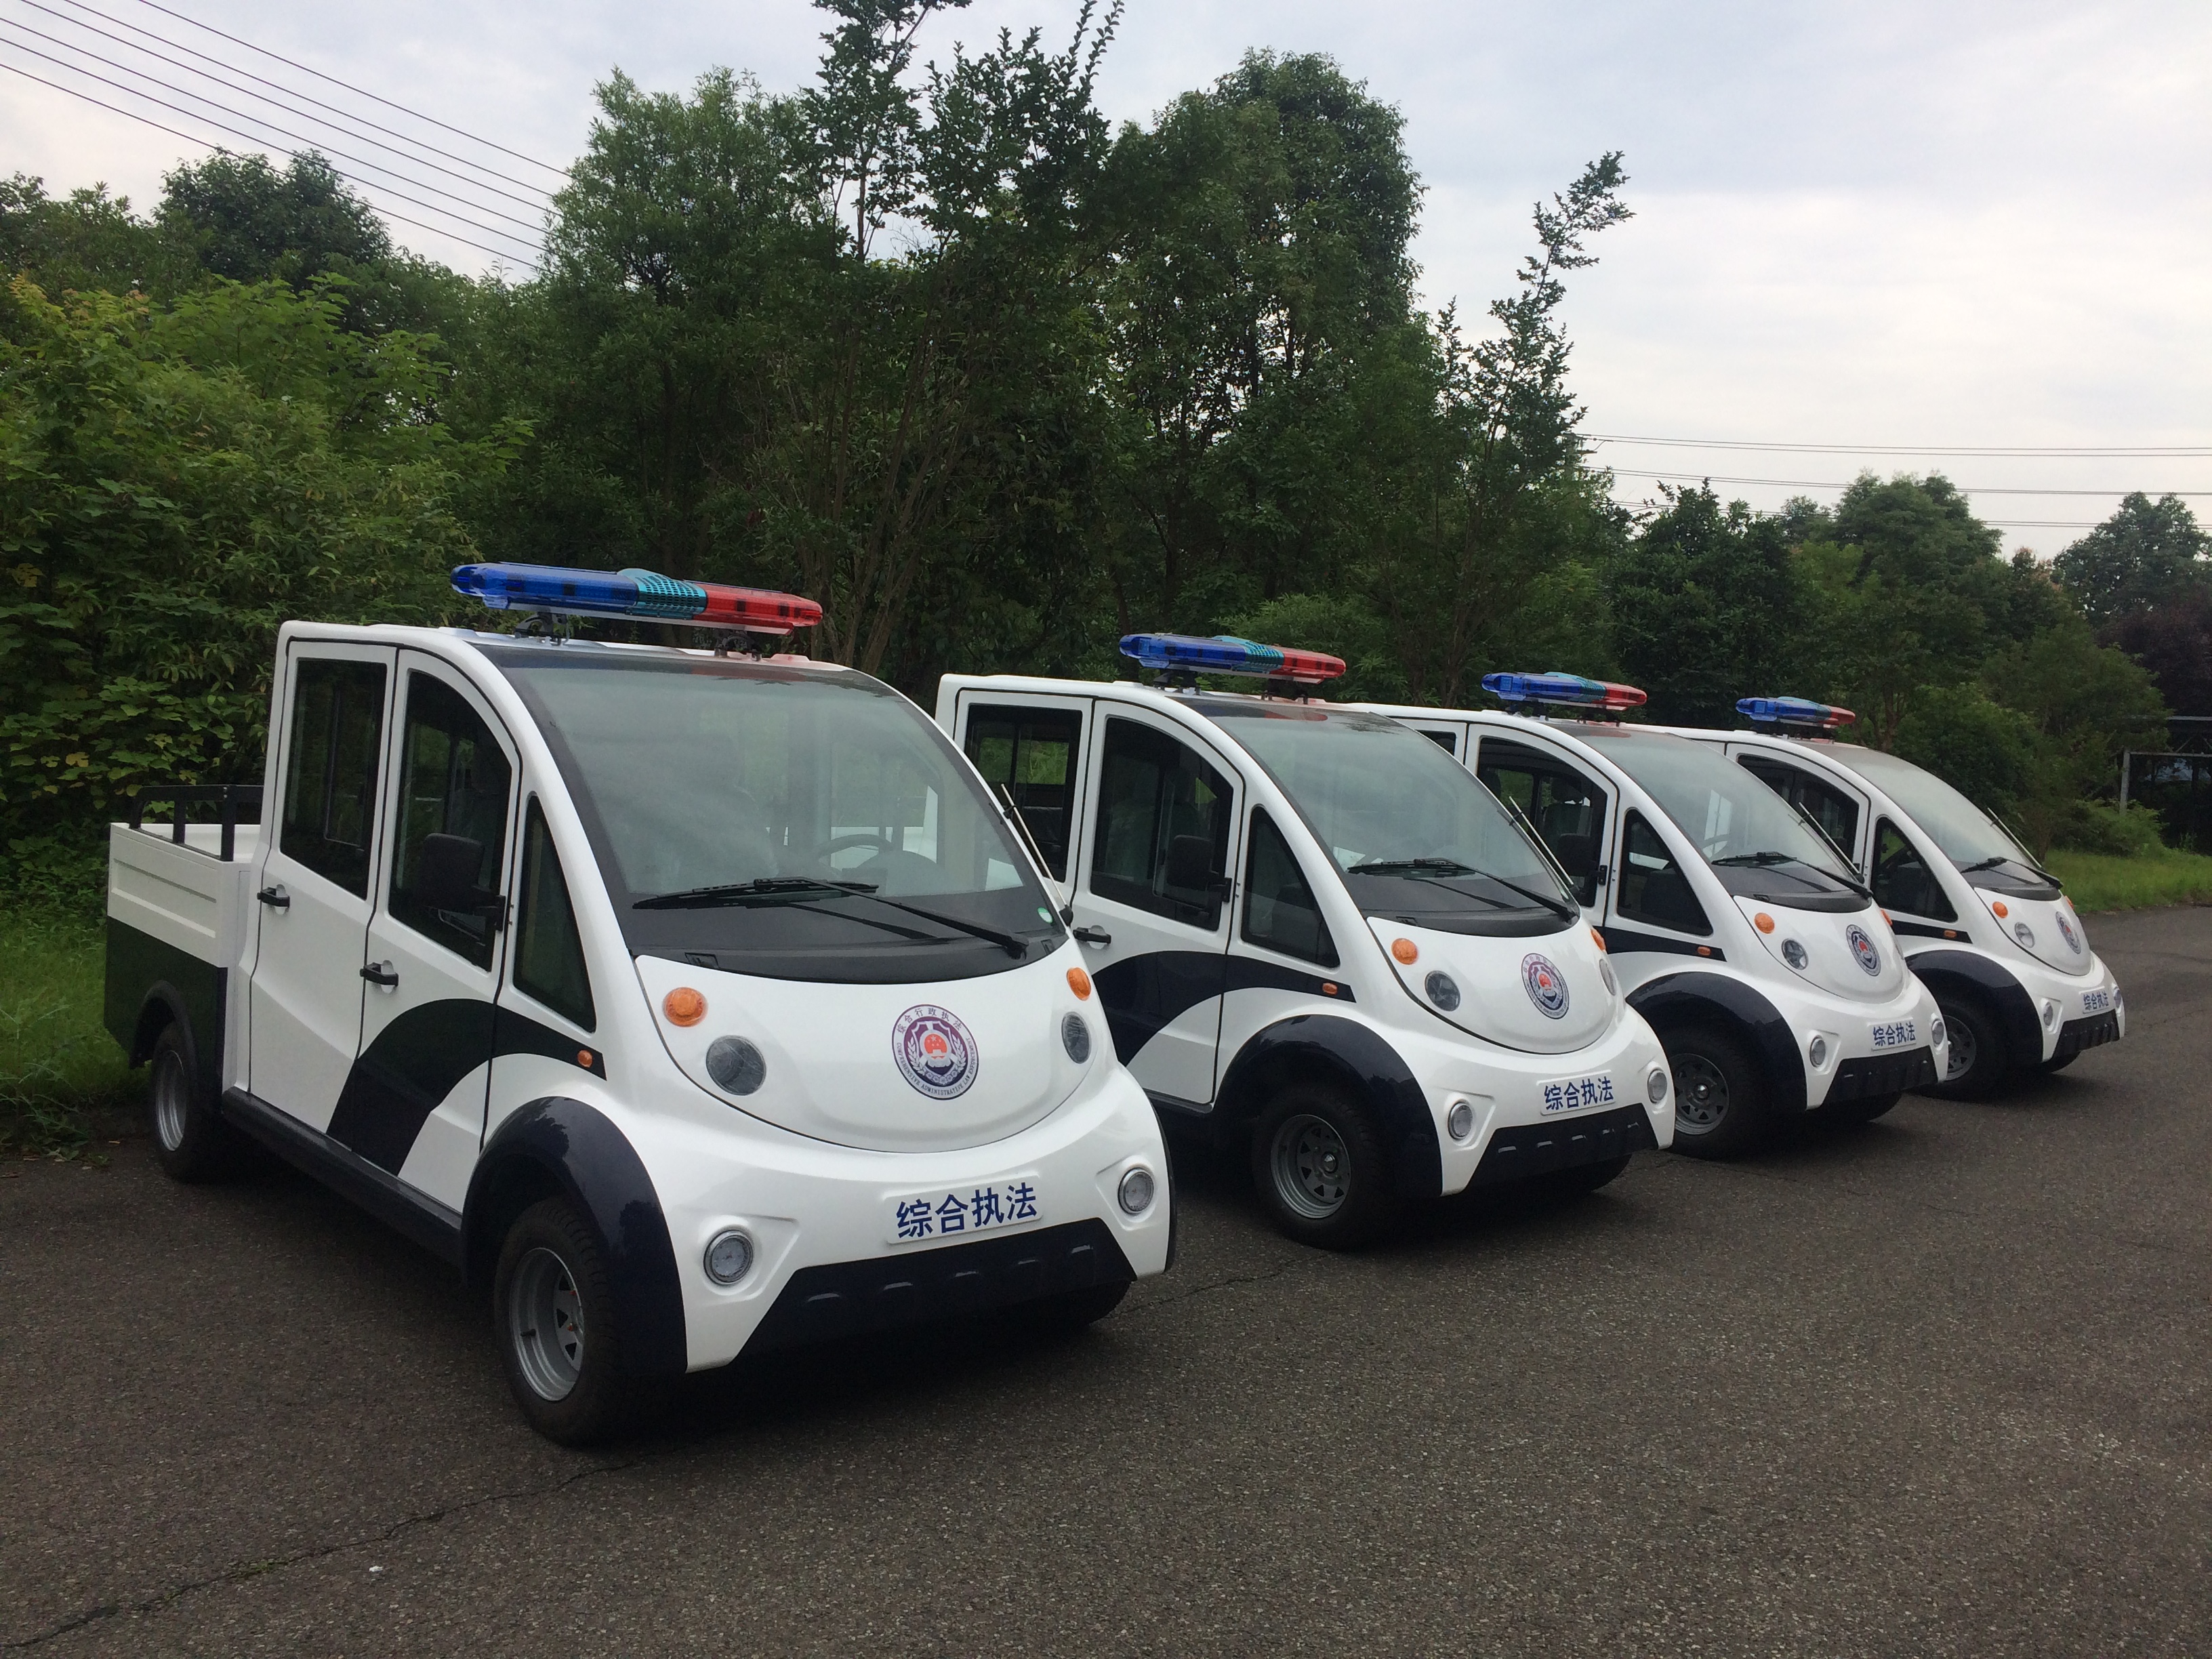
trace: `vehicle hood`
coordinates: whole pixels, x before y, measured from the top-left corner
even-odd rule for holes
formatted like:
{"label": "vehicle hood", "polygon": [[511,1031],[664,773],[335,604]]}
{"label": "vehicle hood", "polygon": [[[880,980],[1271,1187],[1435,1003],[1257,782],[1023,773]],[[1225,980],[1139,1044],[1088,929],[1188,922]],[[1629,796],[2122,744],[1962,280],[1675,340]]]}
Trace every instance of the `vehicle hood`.
{"label": "vehicle hood", "polygon": [[[1587,1047],[1611,1028],[1623,1005],[1607,986],[1592,930],[1578,921],[1555,933],[1522,938],[1460,934],[1419,927],[1391,920],[1370,918],[1370,925],[1382,955],[1412,996],[1433,1016],[1483,1039],[1529,1053],[1567,1053]],[[1461,993],[1457,1007],[1446,1012],[1429,995],[1428,977],[1437,973],[1447,974]],[[1417,958],[1408,964],[1393,952],[1399,940],[1411,941]]]}
{"label": "vehicle hood", "polygon": [[[1850,1001],[1887,1002],[1901,990],[1907,970],[1891,928],[1882,913],[1870,903],[1858,911],[1841,913],[1802,910],[1750,898],[1737,898],[1738,907],[1770,955],[1797,977]],[[1804,948],[1805,966],[1790,962],[1788,948],[1792,941]],[[1758,926],[1761,916],[1771,922],[1771,931]]]}
{"label": "vehicle hood", "polygon": [[1989,911],[1995,927],[2011,944],[2042,963],[2064,973],[2078,975],[2089,973],[2094,963],[2084,927],[2068,898],[2063,896],[2054,900],[2018,897],[1978,888],[1975,894]]}

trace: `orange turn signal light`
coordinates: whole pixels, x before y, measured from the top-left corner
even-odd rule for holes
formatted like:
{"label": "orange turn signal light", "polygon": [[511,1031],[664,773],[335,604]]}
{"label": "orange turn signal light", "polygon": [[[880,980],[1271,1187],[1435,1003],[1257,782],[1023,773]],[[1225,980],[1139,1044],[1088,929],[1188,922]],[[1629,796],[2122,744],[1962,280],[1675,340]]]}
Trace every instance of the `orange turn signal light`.
{"label": "orange turn signal light", "polygon": [[1771,915],[1762,911],[1753,916],[1754,927],[1763,933],[1773,933],[1776,924]]}
{"label": "orange turn signal light", "polygon": [[1995,915],[2001,919],[2008,915],[2008,908],[2002,901],[1996,901],[1992,903],[1992,908]]}
{"label": "orange turn signal light", "polygon": [[1399,938],[1390,946],[1391,955],[1401,964],[1411,965],[1418,960],[1419,953],[1418,945],[1411,939]]}
{"label": "orange turn signal light", "polygon": [[1072,967],[1066,972],[1066,980],[1070,988],[1079,1000],[1088,1000],[1092,993],[1092,983],[1086,971],[1080,967]]}
{"label": "orange turn signal light", "polygon": [[682,1027],[695,1026],[703,1018],[707,1011],[706,1000],[701,993],[691,988],[678,988],[666,994],[663,1000],[664,1013],[671,1023]]}
{"label": "orange turn signal light", "polygon": [[1601,930],[1593,926],[1589,930],[1595,947],[1601,954],[1606,952],[1607,947]]}

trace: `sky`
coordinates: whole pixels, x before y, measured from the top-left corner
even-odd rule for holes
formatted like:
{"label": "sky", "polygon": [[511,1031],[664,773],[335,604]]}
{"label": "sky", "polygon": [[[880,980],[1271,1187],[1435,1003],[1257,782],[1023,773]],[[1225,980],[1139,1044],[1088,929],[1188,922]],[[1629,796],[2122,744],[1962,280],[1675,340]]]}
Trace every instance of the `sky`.
{"label": "sky", "polygon": [[[2048,556],[2111,512],[2121,490],[2195,492],[2192,508],[2212,520],[2212,4],[1856,2],[1504,4],[1487,0],[1403,0],[1384,8],[1291,0],[1130,0],[1097,88],[1113,120],[1146,122],[1179,92],[1211,82],[1249,48],[1325,53],[1404,115],[1406,145],[1426,188],[1415,252],[1425,302],[1474,314],[1511,288],[1534,203],[1608,149],[1625,151],[1634,219],[1592,244],[1601,263],[1571,276],[1562,320],[1574,344],[1573,384],[1625,502],[1700,477],[1763,508],[1799,494],[1829,501],[1859,471],[1945,472],[2007,538]],[[227,118],[53,43],[59,40],[243,107],[245,101],[88,29],[144,45],[147,29],[232,66],[510,173],[507,197],[474,196],[477,228],[392,227],[403,246],[472,270],[536,222],[541,195],[587,139],[594,86],[617,65],[647,88],[679,91],[716,64],[752,72],[769,90],[797,89],[813,74],[824,16],[799,0],[616,6],[592,0],[395,0],[341,7],[248,0],[0,0],[0,64],[70,86],[204,140],[254,148],[207,125]],[[150,208],[167,170],[208,149],[12,73],[0,73],[0,171],[36,173],[56,192],[99,181]],[[922,56],[1033,26],[1064,40],[1076,15],[1070,0],[979,0],[925,27]],[[458,228],[392,192],[451,206],[388,179],[364,192],[392,214]],[[2195,450],[2195,454],[1933,454],[2005,449]],[[188,116],[88,77],[96,74],[192,109]]]}

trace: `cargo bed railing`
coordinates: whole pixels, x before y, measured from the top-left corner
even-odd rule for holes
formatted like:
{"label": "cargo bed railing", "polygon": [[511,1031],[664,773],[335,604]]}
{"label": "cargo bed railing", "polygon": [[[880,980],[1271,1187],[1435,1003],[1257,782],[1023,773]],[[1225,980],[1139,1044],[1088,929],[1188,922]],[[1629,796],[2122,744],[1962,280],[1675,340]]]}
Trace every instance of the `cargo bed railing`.
{"label": "cargo bed railing", "polygon": [[236,828],[240,820],[240,806],[250,806],[252,811],[244,821],[258,824],[264,787],[258,784],[153,786],[136,791],[131,797],[130,828],[144,831],[143,817],[146,807],[167,802],[173,806],[172,838],[176,846],[187,846],[188,806],[198,804],[216,803],[220,806],[220,860],[227,863],[234,860]]}

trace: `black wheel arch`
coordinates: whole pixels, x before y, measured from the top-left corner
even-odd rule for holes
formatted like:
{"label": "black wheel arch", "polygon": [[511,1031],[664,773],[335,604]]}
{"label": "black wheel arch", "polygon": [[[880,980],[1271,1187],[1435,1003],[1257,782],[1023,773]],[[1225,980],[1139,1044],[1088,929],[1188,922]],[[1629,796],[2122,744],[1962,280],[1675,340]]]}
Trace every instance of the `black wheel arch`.
{"label": "black wheel arch", "polygon": [[1689,970],[1661,975],[1632,991],[1626,1000],[1651,1024],[1664,1043],[1667,1032],[1695,1026],[1719,1030],[1742,1042],[1765,1070],[1770,1088],[1770,1104],[1779,1114],[1802,1114],[1808,1109],[1805,1074],[1794,1033],[1774,1005],[1747,982],[1725,975]]}
{"label": "black wheel arch", "polygon": [[1977,952],[1940,949],[1921,952],[1907,958],[1907,966],[1939,1000],[1969,1000],[1979,1003],[1997,1023],[2012,1050],[2013,1062],[2025,1066],[2040,1062],[2044,1051],[2043,1035],[2032,997],[2018,980],[1990,958]]}
{"label": "black wheel arch", "polygon": [[544,1198],[562,1195],[577,1206],[599,1234],[622,1321],[622,1350],[631,1373],[644,1377],[679,1376],[688,1367],[688,1348],[682,1288],[671,1237],[651,1176],[625,1135],[606,1115],[585,1103],[559,1096],[532,1101],[510,1115],[491,1138],[472,1174],[463,1211],[461,1250],[464,1277],[480,1292],[488,1292],[507,1230],[523,1212]]}
{"label": "black wheel arch", "polygon": [[1436,1198],[1442,1191],[1441,1147],[1426,1096],[1401,1056],[1379,1033],[1358,1022],[1331,1015],[1295,1015],[1264,1027],[1244,1043],[1229,1066],[1217,1095],[1215,1111],[1224,1122],[1246,1127],[1256,1120],[1279,1088],[1290,1081],[1323,1079],[1334,1082],[1369,1110],[1382,1139],[1397,1190],[1409,1199]]}

